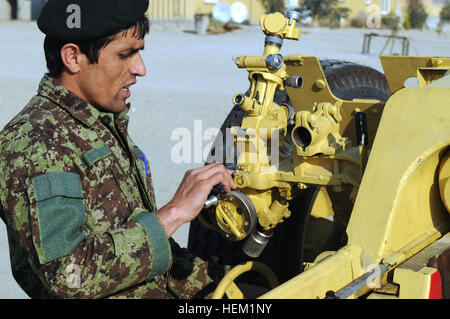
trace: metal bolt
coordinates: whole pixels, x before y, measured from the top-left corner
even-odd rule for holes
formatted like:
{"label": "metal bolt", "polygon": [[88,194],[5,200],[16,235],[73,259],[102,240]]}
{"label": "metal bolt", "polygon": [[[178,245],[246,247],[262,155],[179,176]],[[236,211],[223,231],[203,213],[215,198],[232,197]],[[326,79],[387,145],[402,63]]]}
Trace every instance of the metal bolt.
{"label": "metal bolt", "polygon": [[235,180],[236,184],[241,185],[245,183],[245,181],[243,177],[241,176],[237,176]]}
{"label": "metal bolt", "polygon": [[318,80],[316,80],[315,85],[318,89],[324,89],[326,85],[324,81],[320,79]]}
{"label": "metal bolt", "polygon": [[305,184],[301,183],[298,184],[299,189],[303,189],[302,190],[307,188],[309,187]]}
{"label": "metal bolt", "polygon": [[229,212],[230,208],[228,204],[226,203],[224,203],[220,206],[222,206],[222,210],[226,213]]}
{"label": "metal bolt", "polygon": [[283,57],[279,54],[271,54],[267,56],[266,60],[266,64],[269,69],[273,71],[278,71],[282,67],[284,62]]}
{"label": "metal bolt", "polygon": [[303,81],[302,77],[298,76],[294,76],[289,78],[286,80],[286,86],[296,88],[301,88],[303,85]]}
{"label": "metal bolt", "polygon": [[289,25],[291,25],[293,21],[293,20],[300,21],[301,16],[300,12],[299,12],[295,10],[290,10],[286,12],[286,17],[289,18]]}

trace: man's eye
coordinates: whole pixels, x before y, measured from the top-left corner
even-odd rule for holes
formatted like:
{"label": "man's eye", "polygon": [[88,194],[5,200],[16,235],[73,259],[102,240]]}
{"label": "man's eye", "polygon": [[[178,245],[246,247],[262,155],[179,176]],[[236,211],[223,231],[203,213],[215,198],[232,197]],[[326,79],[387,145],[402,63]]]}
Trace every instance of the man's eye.
{"label": "man's eye", "polygon": [[139,50],[133,50],[128,53],[124,54],[119,54],[119,56],[122,60],[123,59],[129,58],[133,56],[139,52]]}

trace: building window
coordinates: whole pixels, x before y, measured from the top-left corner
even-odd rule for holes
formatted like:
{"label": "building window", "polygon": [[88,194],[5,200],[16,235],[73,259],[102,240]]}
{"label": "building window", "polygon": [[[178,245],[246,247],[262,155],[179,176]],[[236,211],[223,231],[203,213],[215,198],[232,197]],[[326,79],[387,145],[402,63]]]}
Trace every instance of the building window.
{"label": "building window", "polygon": [[382,0],[381,5],[381,13],[384,14],[388,14],[390,11],[390,0]]}

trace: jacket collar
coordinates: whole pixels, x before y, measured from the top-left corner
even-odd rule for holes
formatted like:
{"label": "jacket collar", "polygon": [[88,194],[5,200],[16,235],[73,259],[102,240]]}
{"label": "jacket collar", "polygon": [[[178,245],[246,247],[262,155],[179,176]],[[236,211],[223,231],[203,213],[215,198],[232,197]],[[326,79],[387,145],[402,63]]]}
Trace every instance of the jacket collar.
{"label": "jacket collar", "polygon": [[[65,87],[57,83],[54,78],[51,77],[46,73],[39,84],[38,94],[47,98],[63,108],[68,112],[76,119],[80,121],[89,127],[91,127],[98,119],[102,114],[106,114],[106,112],[102,112],[87,102],[70,91]],[[118,114],[114,114],[114,117],[117,117],[124,121],[128,122],[128,118],[127,114],[131,105],[129,103],[124,111]]]}

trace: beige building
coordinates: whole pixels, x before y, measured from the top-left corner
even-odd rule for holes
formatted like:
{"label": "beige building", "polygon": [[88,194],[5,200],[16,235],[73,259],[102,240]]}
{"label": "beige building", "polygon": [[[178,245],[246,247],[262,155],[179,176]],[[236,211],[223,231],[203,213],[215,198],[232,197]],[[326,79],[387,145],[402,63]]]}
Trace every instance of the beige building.
{"label": "beige building", "polygon": [[[154,19],[193,19],[195,14],[202,13],[210,14],[218,0],[150,0],[149,9],[149,16]],[[393,13],[399,16],[404,16],[407,5],[407,0],[339,0],[341,6],[351,9],[350,19],[362,13],[369,13],[373,14],[374,7],[383,15]],[[249,15],[248,20],[252,23],[258,22],[260,16],[264,14],[265,10],[261,0],[238,0],[247,7]],[[441,10],[446,0],[423,0],[424,5],[431,20],[438,19]],[[285,0],[286,8],[294,8],[299,6],[304,0]],[[231,4],[237,0],[219,0]]]}
{"label": "beige building", "polygon": [[[148,13],[151,19],[193,19],[195,14],[207,14],[211,13],[218,0],[150,0]],[[248,13],[248,20],[251,22],[255,22],[259,21],[259,17],[265,13],[265,10],[260,0],[240,0],[239,2],[243,3],[247,7]],[[220,0],[231,5],[237,1],[233,0]]]}
{"label": "beige building", "polygon": [[[372,12],[369,6],[377,5],[379,9],[381,14],[386,14],[393,13],[399,16],[403,16],[406,10],[408,1],[406,0],[339,0],[342,6],[352,9],[350,17],[351,18],[355,16],[362,11],[363,12]],[[446,0],[422,0],[425,8],[430,18],[435,18],[439,17],[442,8]]]}

